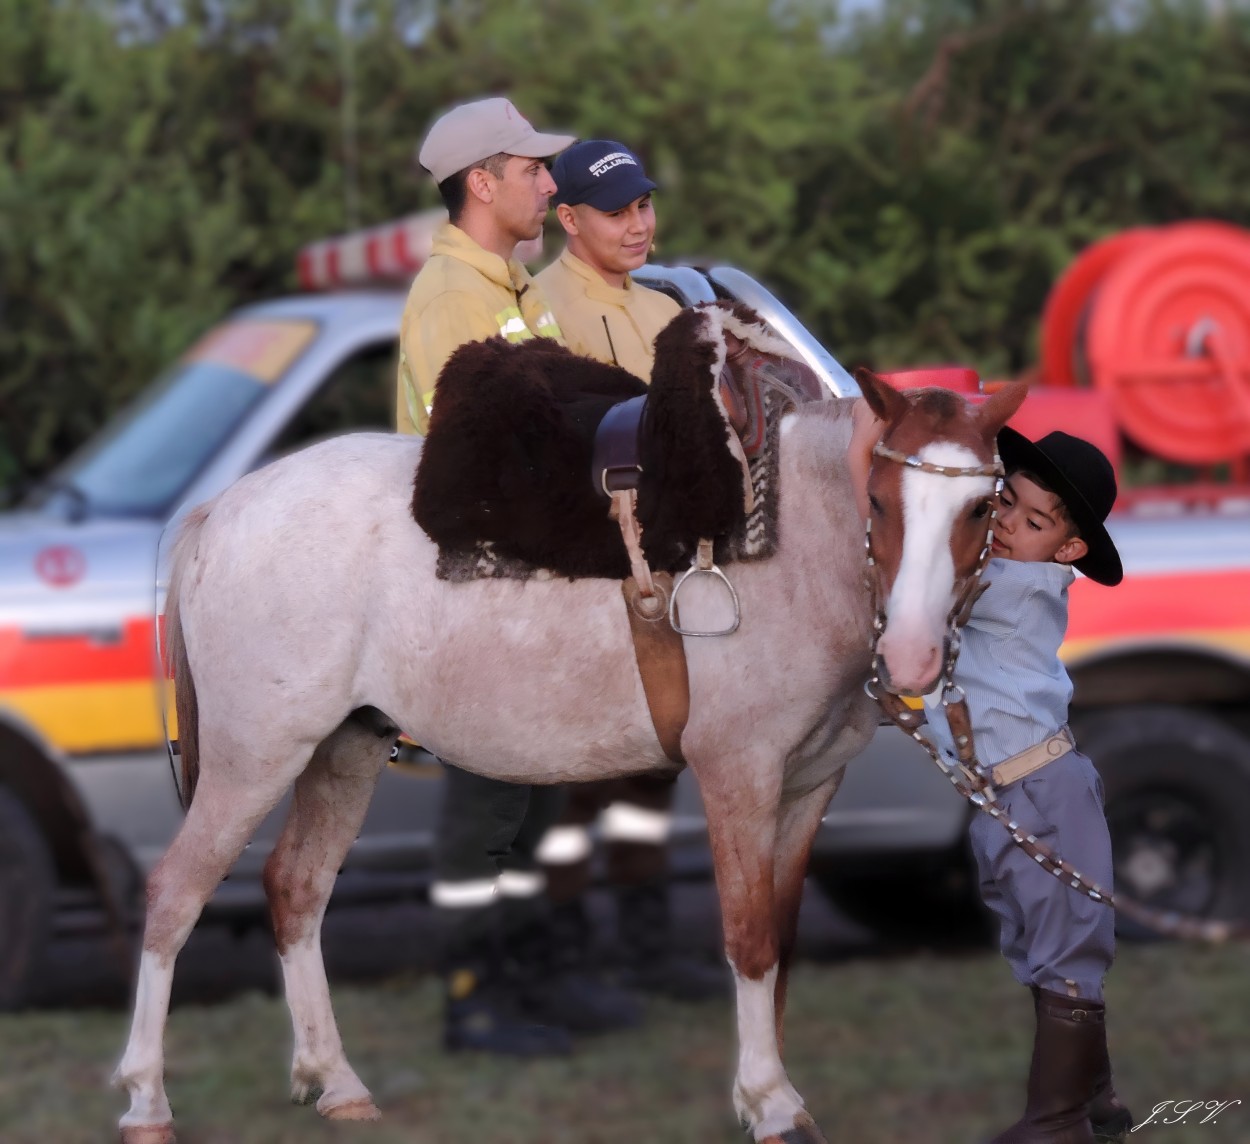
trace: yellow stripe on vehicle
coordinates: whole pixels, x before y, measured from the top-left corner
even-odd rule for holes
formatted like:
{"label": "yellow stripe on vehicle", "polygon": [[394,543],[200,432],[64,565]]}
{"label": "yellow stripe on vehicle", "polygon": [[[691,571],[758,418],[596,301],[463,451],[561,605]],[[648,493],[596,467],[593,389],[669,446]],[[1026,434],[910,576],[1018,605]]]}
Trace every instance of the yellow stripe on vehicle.
{"label": "yellow stripe on vehicle", "polygon": [[[150,680],[115,683],[64,685],[12,689],[0,694],[0,704],[31,726],[52,745],[66,753],[79,754],[103,751],[163,747],[165,734],[157,701],[158,693]],[[169,715],[173,720],[172,695]]]}
{"label": "yellow stripe on vehicle", "polygon": [[1060,649],[1060,657],[1065,663],[1074,664],[1092,658],[1141,650],[1197,652],[1208,651],[1230,653],[1236,658],[1250,662],[1250,630],[1151,632],[1136,639],[1130,636],[1094,637],[1066,640]]}

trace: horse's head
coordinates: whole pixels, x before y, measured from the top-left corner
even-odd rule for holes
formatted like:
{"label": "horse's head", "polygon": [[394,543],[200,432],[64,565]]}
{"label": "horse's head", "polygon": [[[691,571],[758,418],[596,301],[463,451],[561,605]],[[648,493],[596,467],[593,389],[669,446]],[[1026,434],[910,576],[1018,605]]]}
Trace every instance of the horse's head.
{"label": "horse's head", "polygon": [[878,672],[885,687],[898,694],[924,695],[938,683],[947,657],[951,629],[975,583],[985,559],[1000,469],[995,443],[997,433],[1022,402],[1028,389],[1024,384],[1006,386],[976,405],[945,389],[921,389],[902,394],[866,371],[858,377],[865,400],[886,426],[874,453],[868,479],[870,580],[876,607]]}

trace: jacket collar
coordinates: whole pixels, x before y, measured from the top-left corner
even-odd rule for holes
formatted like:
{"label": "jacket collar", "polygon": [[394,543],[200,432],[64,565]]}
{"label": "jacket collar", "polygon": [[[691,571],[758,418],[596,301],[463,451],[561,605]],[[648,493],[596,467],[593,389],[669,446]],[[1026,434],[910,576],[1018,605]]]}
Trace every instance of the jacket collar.
{"label": "jacket collar", "polygon": [[485,249],[461,229],[449,222],[441,225],[435,233],[432,248],[432,255],[444,255],[465,263],[499,286],[514,290],[522,289],[530,282],[530,276],[522,264],[513,259],[505,260]]}
{"label": "jacket collar", "polygon": [[584,283],[587,296],[594,300],[611,304],[621,307],[627,307],[634,294],[632,279],[627,275],[625,288],[619,288],[608,285],[596,270],[574,255],[566,248],[560,256],[560,260],[567,270]]}

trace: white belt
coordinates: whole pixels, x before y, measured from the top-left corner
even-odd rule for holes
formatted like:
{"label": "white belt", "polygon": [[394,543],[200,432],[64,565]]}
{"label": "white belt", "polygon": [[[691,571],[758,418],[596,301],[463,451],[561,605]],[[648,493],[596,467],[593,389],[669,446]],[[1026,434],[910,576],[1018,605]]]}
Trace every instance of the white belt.
{"label": "white belt", "polygon": [[1047,764],[1071,752],[1075,747],[1075,741],[1069,728],[1065,724],[1058,732],[1037,744],[1007,759],[991,768],[991,777],[995,786],[1006,786],[1032,774]]}

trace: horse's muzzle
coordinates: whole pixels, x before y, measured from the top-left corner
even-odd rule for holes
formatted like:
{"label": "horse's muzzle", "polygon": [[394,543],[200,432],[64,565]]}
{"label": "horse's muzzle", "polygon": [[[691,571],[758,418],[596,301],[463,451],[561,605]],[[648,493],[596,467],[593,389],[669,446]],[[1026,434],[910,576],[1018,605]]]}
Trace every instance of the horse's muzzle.
{"label": "horse's muzzle", "polygon": [[884,689],[903,698],[919,698],[932,692],[941,682],[946,665],[950,657],[950,641],[947,637],[942,640],[941,649],[933,649],[931,664],[925,664],[922,671],[911,673],[911,677],[899,682],[892,677],[887,660],[879,655],[875,666],[878,676]]}

